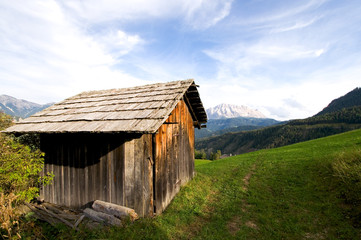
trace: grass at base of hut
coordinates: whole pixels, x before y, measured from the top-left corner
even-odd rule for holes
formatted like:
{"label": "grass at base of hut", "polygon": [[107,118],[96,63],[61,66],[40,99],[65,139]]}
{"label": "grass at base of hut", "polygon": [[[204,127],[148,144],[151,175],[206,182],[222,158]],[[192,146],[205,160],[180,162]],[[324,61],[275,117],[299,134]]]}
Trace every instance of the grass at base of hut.
{"label": "grass at base of hut", "polygon": [[354,184],[343,180],[335,172],[335,165],[345,153],[357,152],[361,147],[361,130],[346,133],[275,149],[266,150],[240,155],[203,164],[196,164],[197,174],[194,179],[184,186],[162,215],[152,218],[141,219],[123,228],[111,227],[102,227],[98,229],[89,230],[83,229],[79,232],[71,231],[62,231],[56,235],[51,230],[51,234],[44,233],[48,239],[184,239],[361,239],[361,231],[353,221],[358,219],[350,219],[345,209],[349,210],[350,204],[343,200],[345,184]]}

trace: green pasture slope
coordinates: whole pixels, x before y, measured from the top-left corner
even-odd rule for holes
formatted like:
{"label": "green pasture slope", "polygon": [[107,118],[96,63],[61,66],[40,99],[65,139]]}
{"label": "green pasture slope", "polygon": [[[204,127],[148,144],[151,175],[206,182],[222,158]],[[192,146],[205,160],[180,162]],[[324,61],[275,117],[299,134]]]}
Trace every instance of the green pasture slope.
{"label": "green pasture slope", "polygon": [[[361,186],[359,174],[361,170],[361,129],[350,132],[279,148],[259,151],[210,162],[196,163],[197,174],[193,180],[185,186],[162,215],[151,219],[141,219],[123,228],[103,227],[97,230],[83,230],[79,232],[72,232],[61,230],[57,233],[54,229],[47,234],[48,238],[109,239],[293,239],[361,239],[360,208]],[[348,174],[353,171],[344,171],[347,162],[354,164],[353,169],[357,169],[349,182],[343,174]],[[349,190],[358,193],[355,198],[349,197]]]}

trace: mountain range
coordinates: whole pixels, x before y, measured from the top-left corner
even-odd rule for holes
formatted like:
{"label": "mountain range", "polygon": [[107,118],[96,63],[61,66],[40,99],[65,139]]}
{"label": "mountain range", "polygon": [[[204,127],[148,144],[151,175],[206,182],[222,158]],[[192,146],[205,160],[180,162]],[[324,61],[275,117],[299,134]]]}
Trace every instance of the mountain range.
{"label": "mountain range", "polygon": [[3,112],[9,115],[19,118],[26,118],[52,105],[53,103],[44,104],[44,105],[39,104],[28,101],[22,99],[18,99],[7,95],[0,95],[0,112]]}
{"label": "mountain range", "polygon": [[273,119],[266,118],[264,114],[259,111],[243,105],[239,106],[230,104],[221,104],[211,108],[206,109],[207,115],[209,119],[207,122],[207,128],[197,129],[195,131],[195,139],[197,140],[203,138],[214,136],[218,136],[230,132],[235,132],[253,130],[280,123]]}
{"label": "mountain range", "polygon": [[327,136],[356,129],[361,128],[361,88],[357,88],[341,97],[332,101],[332,102],[315,116],[304,119],[294,120],[287,122],[280,123],[276,125],[250,131],[231,132],[217,136],[196,140],[195,148],[199,150],[204,150],[207,152],[214,152],[218,150],[226,154],[239,154],[262,149],[278,147],[300,142]]}
{"label": "mountain range", "polygon": [[209,119],[219,119],[232,118],[243,117],[262,118],[267,118],[264,114],[257,110],[249,108],[249,107],[242,105],[241,106],[229,104],[221,104],[211,108],[207,108],[206,112]]}

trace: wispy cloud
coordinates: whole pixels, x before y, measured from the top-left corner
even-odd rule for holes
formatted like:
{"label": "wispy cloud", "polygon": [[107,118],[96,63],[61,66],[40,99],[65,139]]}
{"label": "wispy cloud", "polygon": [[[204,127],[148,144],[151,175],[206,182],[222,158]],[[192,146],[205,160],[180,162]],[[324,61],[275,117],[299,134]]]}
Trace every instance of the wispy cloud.
{"label": "wispy cloud", "polygon": [[[260,26],[265,25],[270,26],[270,23],[276,23],[284,21],[287,19],[292,19],[296,17],[304,17],[311,12],[312,12],[323,6],[325,4],[331,0],[310,0],[306,1],[300,0],[290,2],[276,1],[270,1],[267,6],[268,7],[267,11],[252,11],[246,12],[245,16],[240,16],[238,20],[234,22],[238,25],[254,26]],[[259,7],[256,0],[254,3],[256,3],[255,7]]]}
{"label": "wispy cloud", "polygon": [[189,26],[195,29],[205,29],[214,25],[218,22],[227,17],[230,11],[233,0],[213,0],[209,1],[201,0],[178,0],[165,2],[161,0],[138,0],[126,1],[106,0],[102,1],[92,0],[87,1],[81,1],[77,2],[73,1],[58,1],[73,17],[76,16],[91,23],[107,23],[115,20],[126,21],[130,20],[145,21],[150,18],[167,19],[179,19]]}
{"label": "wispy cloud", "polygon": [[266,27],[264,28],[270,29],[270,33],[279,33],[284,32],[293,31],[305,28],[310,26],[322,17],[313,17],[315,18],[304,20],[299,20],[293,23],[285,22],[287,23],[282,23],[278,26]]}
{"label": "wispy cloud", "polygon": [[221,1],[208,1],[200,0],[194,1],[195,0],[187,2],[186,6],[186,20],[189,25],[196,29],[205,29],[210,27],[214,25],[229,15],[231,7],[233,0]]}
{"label": "wispy cloud", "polygon": [[[1,15],[6,17],[6,23],[2,21],[0,30],[3,37],[0,40],[0,50],[5,58],[0,58],[1,71],[0,78],[13,83],[13,87],[9,86],[4,90],[10,93],[18,91],[20,85],[26,85],[28,89],[21,92],[37,92],[34,97],[38,95],[38,99],[29,99],[42,102],[66,97],[75,93],[72,91],[81,91],[89,89],[105,88],[123,86],[130,80],[134,82],[141,82],[141,81],[119,70],[115,70],[110,67],[118,62],[116,57],[128,53],[138,44],[143,41],[136,35],[129,35],[119,30],[113,35],[97,38],[86,34],[64,14],[63,10],[56,2],[48,1],[35,4],[28,2],[23,3],[13,2],[2,6]],[[115,48],[118,53],[114,54],[108,48]],[[62,91],[48,91],[51,87]],[[129,80],[120,84],[119,79]]]}

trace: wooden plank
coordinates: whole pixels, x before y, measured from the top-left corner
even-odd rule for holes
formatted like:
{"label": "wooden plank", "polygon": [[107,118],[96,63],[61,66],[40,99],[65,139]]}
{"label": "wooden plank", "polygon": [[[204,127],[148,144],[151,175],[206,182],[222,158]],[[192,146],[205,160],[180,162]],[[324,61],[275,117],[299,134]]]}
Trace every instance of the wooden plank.
{"label": "wooden plank", "polygon": [[69,207],[74,207],[74,203],[77,202],[77,193],[75,180],[76,176],[75,167],[75,160],[74,151],[71,151],[71,145],[70,147],[67,143],[66,150],[68,153],[69,159],[70,173],[70,177],[68,180],[70,183],[70,197],[71,195],[70,203]]}
{"label": "wooden plank", "polygon": [[95,199],[94,196],[94,190],[93,186],[94,176],[93,172],[94,162],[94,157],[92,157],[92,145],[88,143],[87,144],[86,151],[87,165],[88,163],[87,169],[88,175],[87,194],[87,202],[93,201]]}
{"label": "wooden plank", "polygon": [[[94,183],[98,185],[96,188],[95,197],[95,199],[104,200],[105,200],[103,197],[103,174],[104,176],[103,170],[104,172],[103,165],[103,160],[102,156],[96,156],[99,158],[99,162],[96,166],[97,169],[95,170],[97,171],[96,178],[97,183]],[[103,154],[103,150],[101,146],[102,145],[97,145],[101,148],[99,150],[101,155]]]}
{"label": "wooden plank", "polygon": [[124,174],[125,154],[125,144],[123,143],[122,145],[117,148],[117,154],[115,168],[115,181],[116,199],[115,203],[119,204],[120,205],[125,205],[124,200]]}
{"label": "wooden plank", "polygon": [[90,200],[91,201],[89,197],[89,180],[90,176],[89,171],[89,163],[87,146],[86,142],[83,147],[84,155],[84,192],[83,203],[87,204]]}
{"label": "wooden plank", "polygon": [[132,141],[127,141],[125,144],[125,206],[130,208],[134,208],[134,184],[133,186],[134,180],[134,140],[130,140]]}
{"label": "wooden plank", "polygon": [[180,101],[179,106],[180,104],[180,117],[181,121],[180,128],[180,147],[179,145],[180,151],[179,168],[180,176],[179,176],[182,181],[186,180],[185,179],[185,161],[184,163],[185,156],[184,149],[185,145],[184,140],[185,130],[184,132],[185,119],[184,121],[185,117],[184,105],[183,101]]}
{"label": "wooden plank", "polygon": [[93,188],[92,200],[101,199],[101,193],[100,195],[101,188],[101,184],[103,184],[99,181],[101,180],[100,176],[101,168],[100,170],[101,163],[100,152],[96,152],[102,150],[94,143],[92,145],[92,156],[93,160],[92,171],[93,176],[92,181],[92,190]]}
{"label": "wooden plank", "polygon": [[70,163],[69,154],[67,150],[67,148],[64,143],[59,143],[59,145],[61,144],[61,149],[63,156],[63,160],[64,168],[63,166],[64,176],[64,202],[66,206],[70,206],[71,202],[71,193],[70,184],[71,180],[70,175],[71,177],[71,173],[70,168],[71,170]]}
{"label": "wooden plank", "polygon": [[167,195],[167,170],[168,166],[167,161],[167,146],[168,148],[167,139],[167,134],[166,136],[167,130],[166,125],[163,125],[164,130],[162,133],[162,167],[161,171],[162,179],[162,205],[161,207],[162,211],[164,210],[166,206],[165,203]]}
{"label": "wooden plank", "polygon": [[73,177],[74,185],[75,199],[73,203],[73,204],[76,208],[79,207],[80,207],[80,191],[82,191],[82,189],[80,187],[80,165],[80,148],[79,143],[76,143],[74,147],[76,148],[73,150],[71,149],[74,148],[70,146],[70,151],[73,151],[74,170],[74,179]]}
{"label": "wooden plank", "polygon": [[[116,197],[115,180],[114,182],[115,177],[115,173],[116,169],[115,170],[116,164],[115,166],[116,161],[115,161],[117,150],[117,148],[111,148],[109,153],[108,154],[108,169],[109,175],[108,182],[109,192],[109,196],[108,198],[110,203],[115,203],[116,205]],[[114,141],[113,139],[112,141]]]}
{"label": "wooden plank", "polygon": [[180,186],[181,180],[179,176],[179,164],[180,166],[179,159],[179,155],[180,151],[179,146],[180,130],[179,132],[180,124],[180,108],[178,103],[174,111],[175,121],[179,122],[179,124],[175,125],[174,124],[173,138],[174,160],[175,164],[174,168],[175,184],[175,190],[176,194],[180,189]]}
{"label": "wooden plank", "polygon": [[[50,200],[51,202],[55,202],[54,195],[55,190],[55,186],[57,183],[57,177],[54,177],[54,179],[53,183],[50,187]],[[54,166],[54,161],[53,163],[54,156],[54,152],[52,152],[51,155],[51,161],[49,165],[50,169],[50,171],[54,173],[55,175]]]}
{"label": "wooden plank", "polygon": [[64,205],[65,203],[65,185],[64,164],[64,157],[63,148],[63,144],[57,143],[57,147],[58,157],[60,160],[60,166],[58,166],[60,169],[60,187],[59,191],[60,190],[58,194],[60,194],[60,204]]}
{"label": "wooden plank", "polygon": [[144,182],[143,192],[144,196],[143,197],[144,201],[143,202],[144,216],[152,216],[153,214],[153,206],[152,202],[153,198],[152,179],[153,174],[151,173],[153,172],[152,167],[153,158],[152,153],[152,135],[150,134],[146,134],[145,136],[144,159],[144,178],[143,182]]}
{"label": "wooden plank", "polygon": [[85,146],[84,142],[80,142],[79,151],[80,154],[79,159],[79,179],[78,177],[79,185],[79,205],[80,207],[87,203],[86,195],[86,191],[87,185],[85,184],[86,180],[86,176],[85,172],[86,164],[85,150]]}
{"label": "wooden plank", "polygon": [[59,158],[60,156],[60,150],[58,146],[54,147],[56,148],[54,156],[54,163],[53,167],[54,171],[54,174],[58,176],[57,179],[57,183],[58,184],[54,185],[54,200],[56,204],[61,204],[61,191],[60,193],[62,179],[61,168],[61,159]]}
{"label": "wooden plank", "polygon": [[[166,196],[164,204],[164,209],[170,203],[173,193],[173,181],[172,177],[173,173],[172,171],[173,165],[172,152],[173,154],[174,149],[172,149],[172,131],[173,125],[166,125],[166,134],[165,139],[167,147],[166,150],[166,159],[165,159],[167,167],[166,170],[166,180],[165,178],[166,184],[166,190],[165,194]],[[168,119],[168,121],[172,121],[173,115],[171,114]]]}
{"label": "wooden plank", "polygon": [[110,198],[111,199],[109,194],[111,193],[110,185],[109,183],[111,166],[109,160],[110,160],[109,155],[110,153],[111,143],[108,143],[104,153],[104,174],[105,172],[104,181],[104,187],[103,191],[104,191],[105,200],[108,202],[110,202]]}
{"label": "wooden plank", "polygon": [[162,142],[163,126],[161,126],[156,135],[156,142],[155,147],[156,145],[156,161],[155,159],[156,168],[155,166],[156,178],[155,200],[156,214],[161,213],[162,209],[163,192],[162,191],[162,174],[163,174],[162,170],[163,160],[162,162],[163,153]]}
{"label": "wooden plank", "polygon": [[84,190],[84,178],[82,170],[82,144],[80,141],[76,143],[75,161],[76,177],[75,181],[76,179],[77,202],[75,203],[76,207],[80,207],[82,204],[82,197]]}
{"label": "wooden plank", "polygon": [[108,190],[108,202],[112,202],[112,197],[114,194],[114,172],[113,170],[114,166],[113,162],[114,164],[113,158],[114,160],[114,150],[112,144],[114,144],[113,140],[112,139],[112,143],[109,149],[109,151],[107,155],[107,159],[108,165],[107,169],[108,175],[108,184],[107,182]]}
{"label": "wooden plank", "polygon": [[105,147],[102,150],[102,154],[100,162],[101,169],[100,174],[101,172],[101,180],[100,178],[101,186],[100,185],[101,189],[100,191],[101,193],[101,198],[98,198],[101,200],[108,201],[107,197],[108,197],[107,191],[108,192],[107,186],[108,178],[107,174],[108,172],[107,163],[107,159],[106,152],[108,147],[107,146],[103,146]]}
{"label": "wooden plank", "polygon": [[134,208],[137,213],[141,216],[144,216],[143,201],[144,201],[143,196],[143,183],[144,169],[143,171],[144,165],[143,163],[144,159],[144,134],[141,138],[137,139],[134,140],[134,192],[133,190],[134,198]]}

